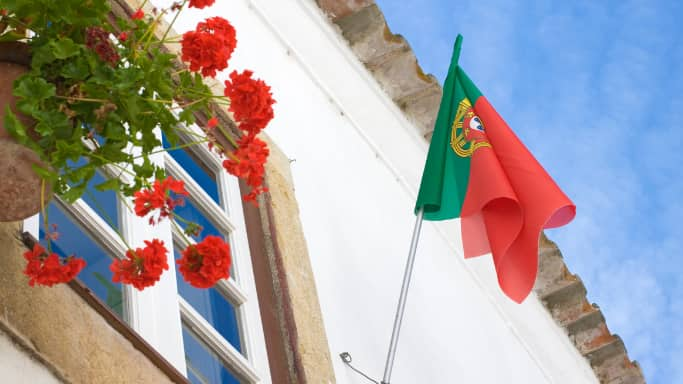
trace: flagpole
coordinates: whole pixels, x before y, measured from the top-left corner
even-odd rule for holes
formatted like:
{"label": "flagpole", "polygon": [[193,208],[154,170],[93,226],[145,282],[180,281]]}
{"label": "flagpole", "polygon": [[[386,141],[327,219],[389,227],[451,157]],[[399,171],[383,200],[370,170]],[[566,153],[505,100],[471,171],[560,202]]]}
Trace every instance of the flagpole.
{"label": "flagpole", "polygon": [[403,281],[397,309],[389,348],[383,378],[381,384],[389,384],[394,362],[399,335],[403,316],[405,309],[405,305],[415,259],[418,241],[421,229],[423,218],[423,209],[422,207],[417,211],[416,219],[410,247],[409,254],[404,273]]}

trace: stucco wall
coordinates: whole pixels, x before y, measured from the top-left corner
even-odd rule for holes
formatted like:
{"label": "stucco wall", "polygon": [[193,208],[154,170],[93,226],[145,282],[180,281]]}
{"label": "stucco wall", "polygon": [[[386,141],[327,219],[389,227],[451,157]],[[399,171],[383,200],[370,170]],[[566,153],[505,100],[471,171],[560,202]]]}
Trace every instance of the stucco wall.
{"label": "stucco wall", "polygon": [[39,362],[34,359],[22,348],[15,343],[4,333],[0,331],[0,356],[3,356],[0,360],[0,376],[4,382],[20,384],[22,383],[43,384],[57,384],[62,383],[52,372]]}
{"label": "stucco wall", "polygon": [[[312,1],[292,1],[239,0],[219,12],[236,25],[239,43],[231,64],[233,69],[249,68],[272,85],[276,100],[276,117],[267,132],[291,160],[293,179],[337,383],[363,383],[364,379],[348,369],[336,355],[347,350],[353,355],[354,363],[376,378],[381,377],[413,221],[412,208],[427,148],[421,136],[361,64]],[[465,262],[461,257],[457,223],[425,224],[392,383],[464,382],[469,383],[597,383],[593,371],[538,300],[532,296],[522,305],[513,304],[499,292],[490,258],[485,257]]]}
{"label": "stucco wall", "polygon": [[[15,339],[23,342],[26,354],[38,356],[43,364],[63,377],[66,382],[87,384],[108,383],[147,383],[152,384],[171,383],[172,381],[139,350],[106,322],[104,318],[86,303],[70,286],[62,284],[50,288],[29,286],[27,277],[21,272],[26,265],[22,255],[26,248],[19,238],[20,223],[0,223],[0,300],[0,325],[5,332],[11,332]],[[0,351],[3,361],[6,356]]]}

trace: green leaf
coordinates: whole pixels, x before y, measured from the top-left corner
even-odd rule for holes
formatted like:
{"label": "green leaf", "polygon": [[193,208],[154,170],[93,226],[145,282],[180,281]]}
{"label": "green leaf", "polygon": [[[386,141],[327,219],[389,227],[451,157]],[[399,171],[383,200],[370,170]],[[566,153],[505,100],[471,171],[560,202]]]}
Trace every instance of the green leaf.
{"label": "green leaf", "polygon": [[19,33],[13,30],[10,30],[0,36],[0,42],[9,42],[18,41],[22,39],[26,38],[25,34]]}
{"label": "green leaf", "polygon": [[56,143],[56,147],[57,155],[62,158],[71,160],[75,162],[79,160],[83,152],[84,148],[80,141],[76,142],[72,142],[63,140],[58,140]]}
{"label": "green leaf", "polygon": [[60,73],[63,77],[72,79],[83,80],[87,78],[90,74],[90,69],[87,61],[84,57],[80,57],[73,60],[67,61],[62,68]]}
{"label": "green leaf", "polygon": [[27,139],[26,128],[12,111],[9,105],[6,108],[6,113],[4,121],[4,126],[7,131],[15,138],[21,142]]}
{"label": "green leaf", "polygon": [[80,51],[80,46],[72,40],[68,38],[65,38],[60,40],[50,42],[53,54],[56,59],[66,59],[73,56],[77,55]]}
{"label": "green leaf", "polygon": [[71,122],[67,116],[61,112],[53,110],[48,110],[46,111],[39,111],[33,115],[38,122],[35,126],[35,131],[45,137],[53,135],[57,138],[64,139],[69,138],[73,132],[73,127]]}
{"label": "green leaf", "polygon": [[50,44],[46,44],[33,47],[32,54],[32,68],[35,70],[40,72],[43,67],[47,64],[51,63],[57,59],[52,51],[52,48]]}
{"label": "green leaf", "polygon": [[74,203],[77,199],[81,197],[85,190],[87,186],[86,182],[80,182],[82,183],[70,187],[67,191],[63,193],[61,197],[69,204]]}
{"label": "green leaf", "polygon": [[54,172],[49,170],[50,169],[43,168],[33,163],[32,167],[33,171],[42,178],[48,180],[53,181],[57,179],[58,175]]}
{"label": "green leaf", "polygon": [[120,180],[115,178],[111,178],[106,181],[100,184],[94,186],[98,191],[115,190],[119,190]]}
{"label": "green leaf", "polygon": [[56,89],[54,85],[49,83],[43,78],[28,76],[24,76],[15,81],[13,91],[13,95],[21,98],[30,99],[37,101],[41,101],[47,99],[56,95]]}

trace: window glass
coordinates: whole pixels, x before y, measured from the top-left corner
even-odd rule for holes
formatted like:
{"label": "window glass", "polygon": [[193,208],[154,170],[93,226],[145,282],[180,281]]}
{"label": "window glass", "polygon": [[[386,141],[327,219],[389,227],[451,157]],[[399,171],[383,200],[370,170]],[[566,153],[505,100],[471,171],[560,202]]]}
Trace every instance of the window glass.
{"label": "window glass", "polygon": [[[181,166],[207,193],[216,203],[220,205],[219,191],[215,173],[199,159],[186,149],[175,149],[168,152]],[[164,148],[170,147],[170,145],[164,138],[163,143]]]}
{"label": "window glass", "polygon": [[[239,326],[234,306],[215,288],[203,289],[199,289],[192,286],[185,281],[179,271],[177,271],[177,285],[179,294],[221,334],[234,348],[241,352],[241,343],[240,339]],[[176,249],[175,254],[176,258],[181,258],[181,252]]]}
{"label": "window glass", "polygon": [[96,190],[94,186],[102,183],[107,180],[97,171],[89,182],[86,190],[82,196],[82,199],[106,222],[115,229],[119,229],[119,222],[117,204],[117,198],[116,194],[113,190],[101,191]]}
{"label": "window glass", "polygon": [[[58,234],[58,239],[51,241],[52,251],[63,257],[73,255],[85,259],[87,264],[77,277],[114,312],[122,317],[123,311],[123,300],[121,284],[111,282],[112,274],[109,269],[112,259],[109,255],[74,223],[71,218],[67,215],[53,203],[47,207],[49,223],[57,225],[56,230]],[[44,230],[41,225],[40,236],[42,245],[47,248]]]}
{"label": "window glass", "polygon": [[[199,241],[209,235],[218,236],[225,239],[225,235],[218,230],[212,221],[205,216],[193,203],[189,197],[186,197],[184,206],[176,206],[174,209],[174,213],[182,218],[182,219],[193,222],[201,226],[202,230],[199,236],[192,236],[193,240]],[[179,220],[175,220],[182,228],[186,228],[186,224]]]}
{"label": "window glass", "polygon": [[226,368],[215,355],[200,342],[197,337],[183,324],[183,340],[184,344],[188,378],[191,383],[196,384],[239,384],[240,382]]}

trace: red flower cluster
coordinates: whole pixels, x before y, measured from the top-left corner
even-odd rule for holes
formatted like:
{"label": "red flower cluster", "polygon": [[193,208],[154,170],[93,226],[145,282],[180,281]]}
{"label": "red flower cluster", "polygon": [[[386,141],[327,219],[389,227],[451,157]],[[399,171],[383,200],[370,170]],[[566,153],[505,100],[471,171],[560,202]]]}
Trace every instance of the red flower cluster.
{"label": "red flower cluster", "polygon": [[171,192],[180,195],[186,196],[190,194],[185,190],[183,181],[168,177],[162,181],[155,180],[151,189],[140,190],[134,193],[135,212],[138,216],[143,217],[150,213],[153,210],[158,209],[160,210],[158,218],[151,217],[149,221],[151,225],[158,222],[165,217],[172,215],[173,209],[177,206],[181,206],[185,203],[182,197],[175,198],[171,196]]}
{"label": "red flower cluster", "polygon": [[142,9],[141,8],[131,15],[131,19],[136,20],[142,20],[144,17],[144,13]]}
{"label": "red flower cluster", "polygon": [[193,286],[199,288],[208,288],[213,286],[216,282],[222,278],[229,278],[229,271],[231,263],[230,247],[220,237],[209,235],[201,242],[197,244],[188,246],[182,253],[182,258],[176,262],[179,266],[179,271],[187,282]]}
{"label": "red flower cluster", "polygon": [[265,188],[262,188],[264,172],[265,172],[264,165],[269,154],[269,150],[266,143],[252,135],[248,135],[241,138],[237,141],[238,147],[233,153],[230,159],[223,160],[223,167],[231,174],[240,178],[243,178],[252,189],[251,193],[245,196],[245,201],[250,201],[255,202],[256,196],[260,193],[265,192]]}
{"label": "red flower cluster", "polygon": [[30,286],[39,285],[51,286],[55,284],[69,282],[86,266],[86,261],[80,258],[72,257],[66,258],[66,263],[62,264],[58,255],[54,253],[48,255],[45,249],[39,244],[35,244],[32,250],[25,252],[23,256],[27,261],[27,265],[23,273],[30,278],[29,283]]}
{"label": "red flower cluster", "polygon": [[214,0],[190,0],[189,3],[189,7],[192,7],[201,9],[205,7],[210,6],[216,1]]}
{"label": "red flower cluster", "polygon": [[110,269],[113,273],[112,281],[132,285],[139,290],[155,284],[159,279],[164,270],[168,270],[167,251],[163,242],[157,239],[150,241],[145,241],[146,246],[144,249],[138,248],[134,251],[129,249],[126,253],[126,258],[121,260],[114,260],[110,266]]}
{"label": "red flower cluster", "polygon": [[239,74],[235,70],[230,74],[231,82],[226,80],[225,85],[224,95],[230,99],[230,105],[229,109],[234,115],[235,121],[239,124],[239,128],[245,131],[250,135],[255,135],[263,129],[273,119],[274,115],[272,106],[275,102],[270,91],[270,87],[263,80],[250,78],[254,72],[246,70]]}
{"label": "red flower cluster", "polygon": [[113,66],[117,64],[120,58],[109,37],[109,33],[100,27],[88,27],[86,30],[86,46],[94,51],[103,61],[108,63]]}
{"label": "red flower cluster", "polygon": [[182,60],[190,63],[190,71],[201,71],[203,76],[215,77],[216,71],[220,71],[227,68],[228,62],[236,46],[236,32],[232,25],[226,20],[220,17],[207,18],[204,22],[199,22],[194,31],[189,31],[184,34],[181,42],[182,48]]}

